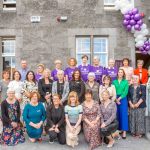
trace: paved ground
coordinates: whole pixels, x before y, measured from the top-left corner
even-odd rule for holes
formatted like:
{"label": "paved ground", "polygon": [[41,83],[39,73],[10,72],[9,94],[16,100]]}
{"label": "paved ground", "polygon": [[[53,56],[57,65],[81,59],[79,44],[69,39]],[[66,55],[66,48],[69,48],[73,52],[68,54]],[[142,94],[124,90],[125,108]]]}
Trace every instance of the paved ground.
{"label": "paved ground", "polygon": [[[47,137],[43,137],[43,142],[39,144],[40,143],[31,143],[27,140],[24,144],[22,144],[15,146],[11,147],[5,146],[0,146],[0,150],[71,150],[73,149],[65,145],[63,146],[58,144],[57,142],[53,144],[49,144],[48,142],[48,138]],[[129,137],[125,140],[116,140],[116,142],[113,148],[110,149],[112,150],[150,150],[150,141],[144,138],[140,139],[136,139],[130,136],[127,136]],[[88,146],[84,139],[83,135],[82,134],[78,137],[80,138],[80,142],[78,146],[77,146],[72,150],[88,150]],[[100,147],[94,150],[107,150],[106,145],[104,145]]]}

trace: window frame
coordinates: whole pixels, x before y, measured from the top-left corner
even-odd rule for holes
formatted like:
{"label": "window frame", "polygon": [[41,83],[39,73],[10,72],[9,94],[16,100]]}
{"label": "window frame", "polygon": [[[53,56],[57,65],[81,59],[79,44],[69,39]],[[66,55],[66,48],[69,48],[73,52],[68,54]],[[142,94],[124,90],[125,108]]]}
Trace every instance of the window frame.
{"label": "window frame", "polygon": [[[90,56],[89,61],[92,66],[93,62],[93,58],[95,55],[95,53],[99,55],[102,54],[106,54],[107,58],[106,56],[106,66],[105,67],[109,66],[108,65],[108,58],[109,54],[108,47],[108,40],[109,40],[107,36],[95,35],[85,35],[87,36],[83,35],[76,35],[75,38],[75,57],[77,60],[77,56],[81,54],[81,55],[84,54],[82,55],[87,54],[88,55],[89,53]],[[83,52],[77,52],[77,41],[76,43],[77,39],[78,38],[90,38],[90,50],[88,53],[86,52],[81,53]],[[106,52],[94,52],[94,38],[96,38],[105,39],[106,41]],[[78,65],[80,65],[79,63]]]}
{"label": "window frame", "polygon": [[[112,3],[106,3],[105,0],[104,1],[104,9],[111,9],[109,8],[115,9],[115,5],[112,1]],[[131,4],[134,6],[135,3],[134,0],[131,0]]]}
{"label": "window frame", "polygon": [[[16,11],[16,2],[17,4],[16,0],[14,1],[7,1],[3,0],[2,4],[3,2],[3,11]],[[15,7],[7,7],[9,5],[15,5]],[[4,7],[5,5],[6,7]]]}
{"label": "window frame", "polygon": [[[12,64],[13,62],[13,57],[17,56],[15,55],[16,53],[16,41],[15,37],[2,37],[2,53],[1,51],[2,55],[2,57],[1,55],[3,64],[2,66],[2,70],[5,70],[7,68],[4,68],[4,63],[3,59],[6,57],[10,57],[11,62],[10,60],[11,64],[10,62],[10,68],[11,78],[12,80],[13,69],[15,69],[16,63],[15,64],[14,68]],[[9,53],[8,51],[8,53],[4,53],[3,51],[4,47],[4,43],[3,45],[4,41],[8,41],[6,40],[12,41],[10,40],[14,41],[14,45],[12,46],[14,46],[14,50],[13,53]]]}

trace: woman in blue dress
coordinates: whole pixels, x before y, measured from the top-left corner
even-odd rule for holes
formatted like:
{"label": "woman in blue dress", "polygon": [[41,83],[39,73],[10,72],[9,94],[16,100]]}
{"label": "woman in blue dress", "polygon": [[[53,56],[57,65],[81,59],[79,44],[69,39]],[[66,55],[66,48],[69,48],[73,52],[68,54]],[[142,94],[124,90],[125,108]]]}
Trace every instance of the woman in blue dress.
{"label": "woman in blue dress", "polygon": [[23,114],[23,120],[25,121],[28,137],[29,135],[29,139],[31,142],[35,142],[36,140],[41,141],[42,141],[41,134],[42,136],[43,128],[43,122],[45,121],[46,117],[46,112],[44,107],[43,104],[38,102],[38,100],[40,97],[38,93],[37,92],[33,92],[32,94],[31,92],[31,99],[30,103],[27,104],[24,109]]}

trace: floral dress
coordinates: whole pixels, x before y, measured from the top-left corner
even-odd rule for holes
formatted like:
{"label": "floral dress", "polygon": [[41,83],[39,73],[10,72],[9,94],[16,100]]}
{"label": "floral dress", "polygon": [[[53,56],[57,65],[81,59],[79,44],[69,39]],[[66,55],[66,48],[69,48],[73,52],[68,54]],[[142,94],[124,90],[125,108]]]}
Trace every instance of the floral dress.
{"label": "floral dress", "polygon": [[[96,123],[98,124],[92,128],[84,121],[83,122],[83,129],[85,138],[87,141],[88,142],[89,142],[91,148],[93,149],[97,147],[101,144],[100,131],[99,133],[100,125],[100,120]],[[83,105],[83,121],[86,118],[91,122],[95,120],[97,117],[98,115],[100,119],[101,116],[100,112],[100,108],[98,102],[94,101],[94,103],[92,107],[90,108],[86,107],[84,102]]]}
{"label": "floral dress", "polygon": [[[17,128],[13,129],[14,128],[10,125],[6,126],[3,126],[3,131],[0,141],[1,144],[4,144],[10,146],[16,145],[20,143],[24,143],[25,141],[25,137],[24,137],[22,128],[19,125]],[[17,118],[17,107],[18,103],[16,102],[13,104],[8,104],[8,111],[9,117],[11,121],[12,122],[16,122]]]}

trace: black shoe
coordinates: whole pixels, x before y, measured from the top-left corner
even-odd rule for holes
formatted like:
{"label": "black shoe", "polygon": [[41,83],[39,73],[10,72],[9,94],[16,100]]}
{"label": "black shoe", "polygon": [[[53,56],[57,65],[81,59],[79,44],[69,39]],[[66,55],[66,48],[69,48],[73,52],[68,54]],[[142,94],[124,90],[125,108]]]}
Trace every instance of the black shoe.
{"label": "black shoe", "polygon": [[125,137],[122,137],[122,139],[126,139],[126,135]]}

